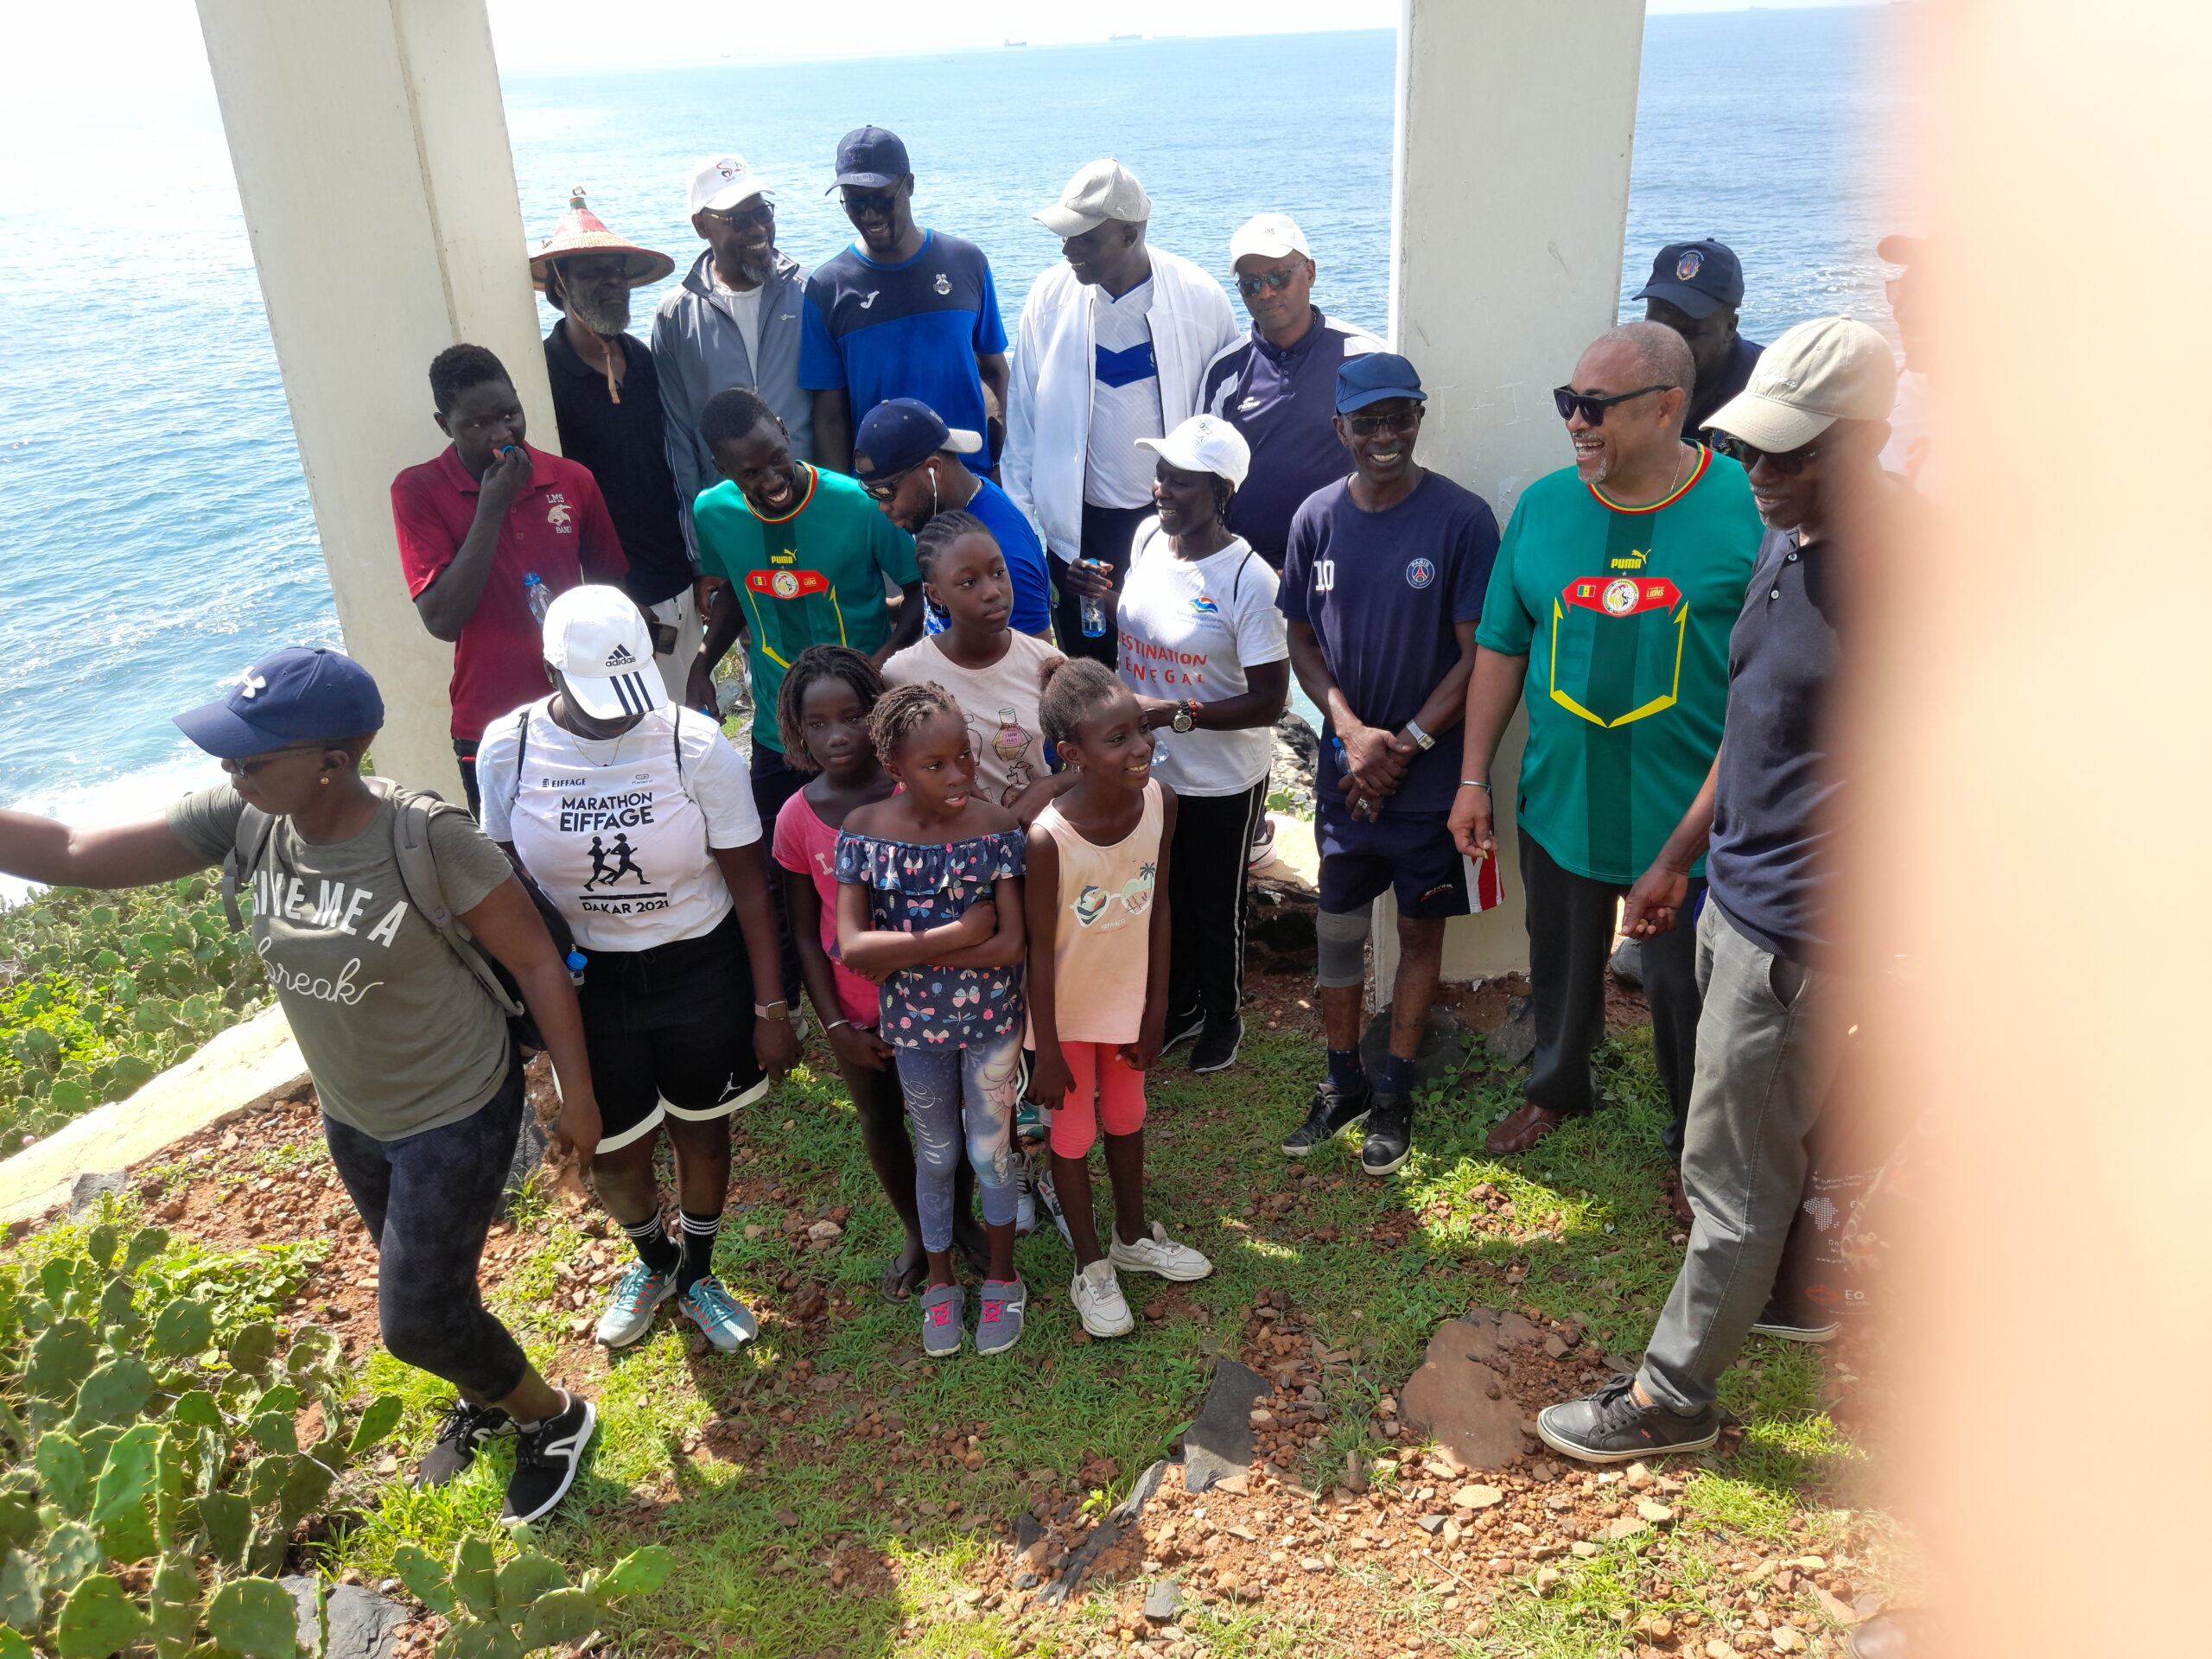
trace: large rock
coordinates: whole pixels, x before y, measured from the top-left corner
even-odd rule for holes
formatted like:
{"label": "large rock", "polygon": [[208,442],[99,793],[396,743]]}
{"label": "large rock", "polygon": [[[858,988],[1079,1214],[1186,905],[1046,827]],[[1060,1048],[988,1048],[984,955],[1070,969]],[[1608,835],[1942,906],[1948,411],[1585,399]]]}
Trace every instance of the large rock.
{"label": "large rock", "polygon": [[1537,1330],[1518,1314],[1478,1310],[1466,1318],[1446,1322],[1430,1340],[1423,1363],[1400,1392],[1402,1416],[1412,1426],[1428,1433],[1459,1468],[1477,1471],[1499,1470],[1523,1451],[1523,1411],[1499,1373],[1483,1361],[1496,1358],[1504,1348],[1536,1339]]}
{"label": "large rock", "polygon": [[1220,1359],[1198,1416],[1184,1437],[1185,1488],[1193,1493],[1203,1492],[1217,1481],[1247,1471],[1255,1449],[1249,1417],[1254,1405],[1270,1392],[1265,1378],[1238,1362]]}
{"label": "large rock", "polygon": [[397,1630],[413,1616],[408,1608],[359,1586],[329,1585],[326,1604],[329,1637],[327,1648],[321,1648],[315,1607],[315,1579],[294,1574],[278,1580],[292,1597],[297,1618],[297,1636],[303,1653],[314,1659],[387,1659],[395,1651]]}

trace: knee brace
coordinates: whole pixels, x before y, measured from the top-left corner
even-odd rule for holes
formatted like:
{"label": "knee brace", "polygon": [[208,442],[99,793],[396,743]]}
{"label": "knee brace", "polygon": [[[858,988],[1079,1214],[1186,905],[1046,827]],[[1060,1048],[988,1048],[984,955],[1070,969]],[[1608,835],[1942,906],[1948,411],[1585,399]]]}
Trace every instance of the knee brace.
{"label": "knee brace", "polygon": [[1370,932],[1370,912],[1363,908],[1357,912],[1340,913],[1317,912],[1316,921],[1318,982],[1324,988],[1358,987],[1365,978],[1365,947]]}

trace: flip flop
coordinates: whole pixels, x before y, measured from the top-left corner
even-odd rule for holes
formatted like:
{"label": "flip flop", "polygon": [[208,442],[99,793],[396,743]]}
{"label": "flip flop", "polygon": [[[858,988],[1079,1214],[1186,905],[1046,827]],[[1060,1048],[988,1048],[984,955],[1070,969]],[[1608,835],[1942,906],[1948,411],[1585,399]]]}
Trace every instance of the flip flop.
{"label": "flip flop", "polygon": [[926,1279],[926,1259],[918,1259],[914,1265],[902,1273],[896,1255],[887,1261],[879,1277],[879,1292],[885,1302],[895,1304],[906,1302]]}

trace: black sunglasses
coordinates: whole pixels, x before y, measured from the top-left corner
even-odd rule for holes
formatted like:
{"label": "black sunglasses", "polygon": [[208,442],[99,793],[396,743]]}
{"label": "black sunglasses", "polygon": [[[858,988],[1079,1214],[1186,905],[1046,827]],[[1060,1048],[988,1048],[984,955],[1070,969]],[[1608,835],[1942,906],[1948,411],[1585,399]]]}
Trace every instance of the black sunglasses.
{"label": "black sunglasses", "polygon": [[1387,431],[1394,433],[1413,433],[1420,424],[1424,410],[1421,405],[1417,404],[1403,412],[1371,415],[1351,414],[1342,416],[1347,428],[1354,434],[1362,436],[1370,436]]}
{"label": "black sunglasses", "polygon": [[1820,456],[1823,446],[1815,442],[1789,451],[1778,453],[1763,450],[1731,434],[1715,432],[1709,447],[1717,453],[1738,462],[1747,473],[1764,461],[1783,476],[1793,478],[1801,473],[1805,466]]}
{"label": "black sunglasses", "polygon": [[1594,427],[1601,425],[1606,410],[1613,406],[1648,394],[1675,389],[1669,385],[1654,385],[1624,393],[1605,397],[1577,393],[1569,386],[1560,386],[1554,389],[1555,406],[1561,420],[1571,419],[1579,410],[1586,424]]}
{"label": "black sunglasses", "polygon": [[908,476],[927,462],[927,457],[924,461],[890,475],[871,481],[863,481],[862,487],[869,497],[879,503],[888,503]]}
{"label": "black sunglasses", "polygon": [[842,205],[849,214],[863,212],[890,213],[897,198],[893,193],[871,193],[868,194],[846,194],[842,199]]}
{"label": "black sunglasses", "polygon": [[774,216],[773,206],[763,200],[761,205],[741,213],[731,213],[715,210],[702,210],[703,216],[733,229],[741,229],[772,223]]}
{"label": "black sunglasses", "polygon": [[1255,276],[1238,276],[1236,280],[1239,291],[1246,298],[1256,297],[1262,290],[1281,291],[1299,274],[1292,270],[1265,272]]}

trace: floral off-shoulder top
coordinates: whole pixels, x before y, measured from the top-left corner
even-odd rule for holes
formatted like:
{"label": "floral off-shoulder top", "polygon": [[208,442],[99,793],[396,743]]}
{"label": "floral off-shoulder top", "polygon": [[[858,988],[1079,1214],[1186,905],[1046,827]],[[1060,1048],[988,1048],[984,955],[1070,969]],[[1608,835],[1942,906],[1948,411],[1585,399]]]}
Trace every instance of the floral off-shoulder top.
{"label": "floral off-shoulder top", "polygon": [[[1024,874],[1026,846],[1020,831],[1001,831],[950,843],[925,845],[840,832],[833,866],[837,881],[868,888],[870,925],[875,931],[916,932],[953,922],[980,899],[991,897],[996,880]],[[880,1037],[894,1046],[950,1049],[1002,1036],[1018,1027],[1022,1013],[1020,967],[980,969],[922,964],[893,974],[880,987]]]}

